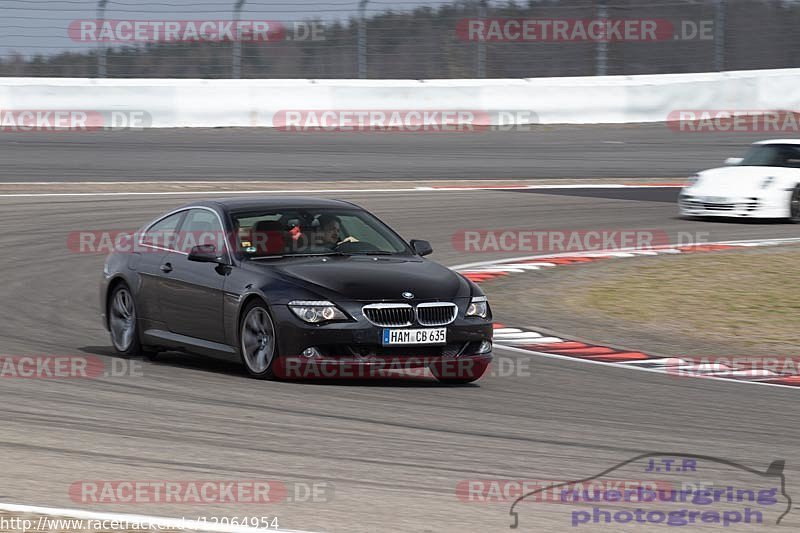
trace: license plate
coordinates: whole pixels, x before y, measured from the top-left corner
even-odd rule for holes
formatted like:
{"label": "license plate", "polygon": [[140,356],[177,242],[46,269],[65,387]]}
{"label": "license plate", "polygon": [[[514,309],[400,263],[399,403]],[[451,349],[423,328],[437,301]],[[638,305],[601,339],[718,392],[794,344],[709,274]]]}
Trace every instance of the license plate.
{"label": "license plate", "polygon": [[705,199],[706,203],[722,204],[727,203],[728,203],[728,198],[724,197],[706,197]]}
{"label": "license plate", "polygon": [[383,329],[382,345],[386,346],[395,345],[410,345],[433,344],[446,344],[446,334],[447,328],[406,329],[387,329]]}

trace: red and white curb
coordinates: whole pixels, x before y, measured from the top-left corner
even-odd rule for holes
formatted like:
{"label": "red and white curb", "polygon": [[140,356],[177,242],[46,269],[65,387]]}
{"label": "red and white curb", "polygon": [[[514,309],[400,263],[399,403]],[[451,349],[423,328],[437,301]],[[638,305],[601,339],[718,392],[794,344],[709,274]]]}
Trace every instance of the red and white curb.
{"label": "red and white curb", "polygon": [[[697,362],[694,358],[666,357],[640,351],[619,349],[604,345],[578,341],[562,336],[556,336],[534,330],[495,324],[494,335],[495,344],[505,349],[535,355],[672,375],[676,377],[692,377],[785,387],[800,387],[800,372],[786,373],[764,368],[754,369],[751,364],[739,363],[734,357],[726,363],[719,362],[711,363]],[[564,265],[583,264],[606,259],[732,250],[800,243],[800,238],[717,242],[690,246],[666,246],[645,250],[625,250],[605,252],[555,254],[467,264],[452,267],[468,278],[478,283],[509,275],[530,272]]]}
{"label": "red and white curb", "polygon": [[549,357],[618,367],[642,371],[655,372],[682,378],[688,377],[713,379],[789,387],[800,387],[800,375],[796,373],[782,373],[766,369],[753,369],[751,364],[740,367],[732,357],[729,364],[716,362],[712,363],[697,362],[694,358],[668,357],[649,354],[644,352],[618,349],[603,345],[577,341],[564,337],[547,334],[528,329],[516,328],[495,324],[494,342],[497,346],[513,351]]}
{"label": "red and white curb", "polygon": [[656,246],[644,249],[626,248],[610,251],[602,251],[549,254],[463,264],[451,267],[473,281],[480,283],[509,275],[530,272],[567,265],[582,264],[613,259],[671,254],[699,253],[726,250],[744,249],[753,247],[774,246],[800,243],[800,238],[780,238],[782,239],[729,241],[714,242],[682,246],[670,245]]}

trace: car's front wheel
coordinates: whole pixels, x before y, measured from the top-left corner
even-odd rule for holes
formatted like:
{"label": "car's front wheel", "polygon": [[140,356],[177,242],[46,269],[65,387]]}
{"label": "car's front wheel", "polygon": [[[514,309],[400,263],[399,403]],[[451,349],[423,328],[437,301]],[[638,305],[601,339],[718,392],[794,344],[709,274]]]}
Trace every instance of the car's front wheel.
{"label": "car's front wheel", "polygon": [[260,301],[254,301],[245,307],[240,325],[240,349],[242,360],[249,374],[257,379],[275,379],[274,364],[277,355],[277,348],[275,327],[266,305]]}
{"label": "car's front wheel", "polygon": [[797,184],[792,191],[790,201],[789,212],[790,214],[789,218],[791,222],[796,223],[800,223],[800,184]]}
{"label": "car's front wheel", "polygon": [[143,355],[151,359],[157,353],[143,347],[140,340],[138,318],[134,296],[126,283],[119,283],[113,288],[108,300],[107,309],[108,324],[112,343],[118,353],[127,356],[136,356]]}

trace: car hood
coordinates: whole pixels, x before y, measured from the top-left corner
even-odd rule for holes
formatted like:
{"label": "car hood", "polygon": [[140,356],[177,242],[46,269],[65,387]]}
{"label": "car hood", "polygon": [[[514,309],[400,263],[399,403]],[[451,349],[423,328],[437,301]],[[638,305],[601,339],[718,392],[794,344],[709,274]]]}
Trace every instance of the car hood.
{"label": "car hood", "polygon": [[776,178],[771,187],[779,186],[786,186],[786,183],[796,181],[800,175],[800,169],[760,166],[731,166],[707,170],[700,173],[698,182],[685,190],[689,193],[694,194],[721,196],[757,196],[763,193],[762,184],[767,177]]}
{"label": "car hood", "polygon": [[459,297],[469,297],[471,293],[470,283],[451,270],[434,262],[418,258],[407,258],[366,256],[292,259],[270,266],[284,279],[328,299],[364,301],[389,300],[403,300],[403,292],[412,292],[415,300],[452,300]]}

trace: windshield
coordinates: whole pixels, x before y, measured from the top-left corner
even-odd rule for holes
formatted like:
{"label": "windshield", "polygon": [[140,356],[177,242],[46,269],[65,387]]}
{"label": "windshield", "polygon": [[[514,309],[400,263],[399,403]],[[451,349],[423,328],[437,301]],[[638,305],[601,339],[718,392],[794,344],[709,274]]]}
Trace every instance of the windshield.
{"label": "windshield", "polygon": [[254,258],[263,257],[348,254],[381,255],[404,254],[410,253],[408,246],[392,230],[366,211],[354,209],[309,209],[288,208],[233,213],[232,217],[240,251]]}
{"label": "windshield", "polygon": [[747,153],[740,164],[743,166],[766,166],[779,167],[800,168],[800,145],[786,144],[767,144],[763,145],[754,145]]}

